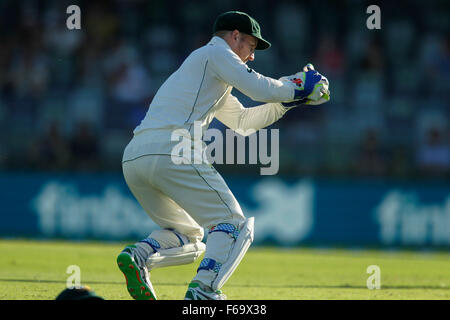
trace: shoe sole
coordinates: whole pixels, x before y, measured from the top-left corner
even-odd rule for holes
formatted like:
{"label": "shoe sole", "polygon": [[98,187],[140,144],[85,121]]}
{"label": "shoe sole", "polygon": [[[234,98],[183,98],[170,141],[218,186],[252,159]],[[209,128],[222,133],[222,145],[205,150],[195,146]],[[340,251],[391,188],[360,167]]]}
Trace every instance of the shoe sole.
{"label": "shoe sole", "polygon": [[126,253],[120,253],[117,258],[117,263],[119,268],[124,275],[125,276],[127,289],[131,297],[136,300],[156,300],[156,296],[141,277],[138,267],[130,255]]}

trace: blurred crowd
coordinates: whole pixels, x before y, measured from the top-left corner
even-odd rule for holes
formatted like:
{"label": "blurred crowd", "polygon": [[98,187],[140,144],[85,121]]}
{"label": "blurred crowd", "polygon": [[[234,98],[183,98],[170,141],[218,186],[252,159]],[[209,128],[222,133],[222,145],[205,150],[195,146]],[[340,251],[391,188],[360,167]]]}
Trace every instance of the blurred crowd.
{"label": "blurred crowd", "polygon": [[[277,0],[245,1],[239,0],[189,1],[185,0],[119,1],[24,1],[0,1],[0,167],[1,171],[18,170],[100,171],[120,170],[122,152],[160,85],[181,63],[191,51],[207,43],[211,37],[213,23],[218,14],[230,10],[246,11],[260,22],[263,36],[273,44],[271,49],[256,53],[256,60],[248,64],[259,73],[275,78],[294,73],[310,62],[330,80],[332,100],[322,106],[290,111],[271,128],[280,128],[280,173],[319,176],[380,177],[414,178],[419,177],[449,177],[450,173],[450,32],[449,1],[393,1],[379,2],[381,10],[381,30],[369,30],[366,25],[368,2],[355,0],[337,1],[291,1]],[[66,7],[75,3],[81,8],[81,30],[68,30],[66,26]],[[234,92],[246,107],[258,104],[236,91]],[[232,166],[226,169],[233,172],[246,171],[245,166]]]}

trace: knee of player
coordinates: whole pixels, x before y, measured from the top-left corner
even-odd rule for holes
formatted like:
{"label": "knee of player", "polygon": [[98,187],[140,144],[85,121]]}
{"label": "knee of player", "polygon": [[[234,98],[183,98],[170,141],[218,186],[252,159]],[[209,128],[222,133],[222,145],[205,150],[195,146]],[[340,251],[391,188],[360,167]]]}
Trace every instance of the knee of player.
{"label": "knee of player", "polygon": [[177,247],[182,246],[185,244],[189,243],[189,241],[188,237],[184,235],[173,230],[165,229],[154,230],[150,235],[149,238],[156,240],[159,244],[161,248],[161,249],[165,249]]}
{"label": "knee of player", "polygon": [[243,226],[247,224],[248,221],[249,220],[242,216],[242,218],[238,217],[232,220],[222,222],[215,225],[209,228],[208,233],[208,235],[218,232],[227,234],[236,240],[239,235],[240,231],[243,227]]}

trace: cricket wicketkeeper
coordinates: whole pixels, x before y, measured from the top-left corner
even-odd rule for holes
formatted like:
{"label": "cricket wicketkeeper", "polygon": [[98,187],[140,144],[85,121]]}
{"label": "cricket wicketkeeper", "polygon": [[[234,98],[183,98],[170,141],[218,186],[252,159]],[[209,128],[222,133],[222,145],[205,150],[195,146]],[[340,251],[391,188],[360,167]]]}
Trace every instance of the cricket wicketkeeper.
{"label": "cricket wicketkeeper", "polygon": [[[248,132],[266,127],[278,120],[290,109],[304,104],[317,105],[330,100],[328,80],[308,65],[300,72],[277,80],[260,74],[248,67],[246,63],[255,59],[255,50],[266,50],[272,45],[262,37],[259,24],[247,14],[235,11],[222,13],[214,23],[212,39],[204,46],[192,52],[181,65],[160,87],[151,103],[144,119],[133,131],[134,135],[123,154],[123,172],[126,183],[137,200],[149,216],[161,229],[154,231],[146,238],[125,248],[117,257],[118,266],[125,276],[129,294],[135,299],[156,300],[156,294],[150,281],[149,271],[154,268],[192,263],[204,252],[204,257],[187,289],[185,300],[221,300],[227,298],[220,290],[235,270],[253,241],[254,217],[246,218],[234,196],[219,173],[208,163],[188,163],[174,164],[172,150],[177,142],[171,140],[172,131],[179,129],[185,129],[192,133],[195,120],[201,122],[203,131],[207,129],[214,117],[233,130]],[[246,108],[230,93],[234,87],[252,99],[266,103],[255,107]],[[202,242],[204,230],[208,231],[206,245]]]}

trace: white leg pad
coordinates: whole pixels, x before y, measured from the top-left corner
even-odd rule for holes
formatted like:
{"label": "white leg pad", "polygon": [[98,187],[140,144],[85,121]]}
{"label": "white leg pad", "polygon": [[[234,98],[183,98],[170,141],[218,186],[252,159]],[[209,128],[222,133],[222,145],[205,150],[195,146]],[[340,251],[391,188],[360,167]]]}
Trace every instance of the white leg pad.
{"label": "white leg pad", "polygon": [[160,249],[155,253],[151,254],[147,260],[146,264],[149,270],[162,267],[179,265],[188,264],[193,262],[204,253],[206,247],[204,243],[199,241],[200,242],[186,244],[180,247],[171,248],[167,249]]}
{"label": "white leg pad", "polygon": [[222,264],[216,278],[212,283],[212,290],[219,290],[225,283],[230,277],[237,267],[243,258],[254,239],[254,217],[249,217],[251,218],[246,219],[240,228],[239,234],[234,244],[227,261]]}

